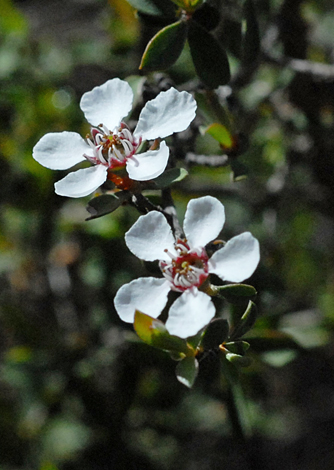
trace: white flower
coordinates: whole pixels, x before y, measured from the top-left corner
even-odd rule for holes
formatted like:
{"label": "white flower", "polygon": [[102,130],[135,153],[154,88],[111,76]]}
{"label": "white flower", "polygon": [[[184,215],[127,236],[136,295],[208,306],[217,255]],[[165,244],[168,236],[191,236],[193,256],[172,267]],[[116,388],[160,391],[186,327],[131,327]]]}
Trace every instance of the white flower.
{"label": "white flower", "polygon": [[84,94],[81,99],[80,106],[88,122],[92,125],[90,134],[84,140],[78,133],[70,132],[50,133],[43,136],[35,146],[33,150],[33,156],[35,160],[47,168],[60,170],[67,169],[80,162],[87,160],[95,165],[92,167],[81,169],[71,173],[55,184],[55,192],[60,195],[71,197],[81,197],[90,194],[106,181],[109,170],[125,166],[128,174],[131,179],[139,181],[146,181],[157,177],[165,170],[169,155],[169,150],[165,142],[161,141],[159,149],[136,154],[141,141],[167,137],[173,133],[185,130],[194,118],[196,110],[196,102],[190,94],[184,91],[180,92],[173,88],[161,93],[154,99],[146,103],[140,114],[137,126],[133,134],[122,120],[131,110],[133,98],[133,93],[129,84],[115,77],[103,84]]}
{"label": "white flower", "polygon": [[204,246],[216,238],[224,225],[225,219],[224,207],[216,198],[206,196],[192,200],[188,204],[183,227],[186,239],[175,240],[171,229],[162,213],[154,211],[140,217],[125,235],[126,244],[132,253],[146,261],[158,260],[164,278],[147,277],[135,280],[121,287],[118,291],[114,301],[117,312],[121,319],[127,322],[133,322],[136,308],[156,318],[160,315],[167,302],[167,297],[170,290],[182,292],[181,296],[174,302],[169,311],[166,327],[171,334],[184,338],[195,335],[198,331],[208,324],[215,314],[215,309],[210,296],[198,289],[211,273],[218,275],[224,281],[240,282],[251,276],[256,268],[260,258],[258,241],[248,232],[235,236],[209,258]]}

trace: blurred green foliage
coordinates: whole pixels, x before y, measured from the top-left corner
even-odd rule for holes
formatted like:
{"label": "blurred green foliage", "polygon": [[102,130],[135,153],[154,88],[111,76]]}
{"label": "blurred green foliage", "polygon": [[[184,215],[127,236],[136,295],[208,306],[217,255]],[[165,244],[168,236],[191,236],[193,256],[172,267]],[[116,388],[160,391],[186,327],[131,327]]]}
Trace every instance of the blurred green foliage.
{"label": "blurred green foliage", "polygon": [[[2,358],[0,384],[0,470],[167,469],[214,469],[287,468],[316,470],[333,468],[334,388],[333,332],[334,326],[334,127],[333,18],[330,1],[255,0],[262,41],[261,61],[251,70],[245,70],[233,38],[239,35],[236,21],[239,4],[221,0],[211,2],[221,13],[221,21],[213,33],[226,43],[232,74],[231,85],[218,89],[220,100],[233,116],[234,129],[248,138],[249,146],[237,160],[248,167],[248,178],[231,183],[231,168],[206,166],[187,162],[185,151],[206,157],[223,155],[219,143],[207,134],[184,134],[170,140],[172,150],[190,175],[172,189],[181,220],[189,198],[212,193],[226,206],[227,222],[222,236],[226,239],[248,229],[261,241],[261,263],[249,282],[256,287],[260,317],[246,338],[252,363],[239,377],[248,401],[247,414],[254,434],[246,446],[232,437],[227,404],[230,397],[220,379],[217,357],[202,359],[197,385],[190,392],[175,380],[175,363],[165,354],[140,342],[131,327],[118,320],[112,301],[119,286],[149,272],[127,249],[122,236],[138,216],[132,207],[122,206],[107,216],[85,222],[88,199],[70,200],[54,195],[53,182],[62,175],[39,166],[31,157],[33,145],[47,132],[70,130],[86,135],[87,127],[78,105],[81,95],[109,78],[136,75],[146,44],[162,26],[150,23],[123,0],[51,0],[47,2],[2,0],[0,22],[0,277],[0,333]],[[146,99],[170,83],[194,91],[198,85],[187,45],[167,74],[149,74]],[[215,302],[220,316],[238,315],[220,298]],[[279,339],[287,332],[300,348]]]}

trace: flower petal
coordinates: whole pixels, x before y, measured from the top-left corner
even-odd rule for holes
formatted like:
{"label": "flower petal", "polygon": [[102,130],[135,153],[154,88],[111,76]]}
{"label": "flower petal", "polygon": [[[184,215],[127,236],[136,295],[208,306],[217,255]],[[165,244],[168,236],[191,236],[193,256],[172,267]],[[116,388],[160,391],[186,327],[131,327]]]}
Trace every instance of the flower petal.
{"label": "flower petal", "polygon": [[137,181],[146,181],[157,177],[162,174],[166,167],[168,161],[169,153],[169,149],[164,141],[161,141],[159,150],[150,150],[146,152],[139,154],[135,155],[127,160],[127,164],[126,168],[130,178]]}
{"label": "flower petal", "polygon": [[259,262],[260,256],[259,244],[258,240],[254,238],[250,232],[244,232],[228,241],[225,246],[213,254],[213,255],[209,261],[209,272],[218,275],[223,280],[234,282],[240,282],[250,277],[255,270]]}
{"label": "flower petal", "polygon": [[49,133],[43,136],[33,148],[33,158],[39,163],[45,167],[51,169],[67,169],[85,160],[84,153],[88,153],[90,149],[88,145],[80,135],[74,132],[65,132],[53,133]]}
{"label": "flower petal", "polygon": [[80,102],[80,106],[88,122],[94,126],[98,126],[100,124],[104,124],[111,132],[115,127],[119,125],[123,117],[127,116],[132,107],[133,95],[132,89],[128,83],[117,78],[114,78],[88,92],[84,93]]}
{"label": "flower petal", "polygon": [[174,87],[167,91],[159,93],[157,97],[147,103],[140,114],[137,126],[134,133],[137,138],[141,136],[143,140],[155,139],[159,137],[163,138],[170,135],[175,132],[180,132],[186,129],[194,118],[196,113],[197,104],[192,95],[184,91],[179,93]]}
{"label": "flower petal", "polygon": [[211,196],[205,196],[200,198],[191,200],[189,201],[186,212],[184,222],[184,232],[191,248],[199,247],[203,247],[208,243],[216,238],[223,227],[225,220],[225,212],[223,204],[217,199]]}
{"label": "flower petal", "polygon": [[168,318],[165,325],[170,334],[185,338],[192,336],[198,333],[202,328],[208,324],[215,314],[215,308],[210,296],[197,290],[197,288],[193,287],[182,293],[182,294],[173,304],[170,309]]}
{"label": "flower petal", "polygon": [[134,315],[136,309],[148,314],[152,317],[157,318],[161,313],[167,302],[168,291],[170,290],[168,282],[164,279],[159,279],[151,277],[146,278],[140,278],[122,286],[117,293],[114,300],[114,305],[119,316],[123,321],[131,323],[134,321]]}
{"label": "flower petal", "polygon": [[76,198],[85,196],[90,194],[105,182],[107,178],[107,167],[102,165],[97,165],[91,167],[78,170],[69,174],[55,184],[55,191],[58,195]]}
{"label": "flower petal", "polygon": [[145,215],[139,217],[138,219],[125,235],[125,240],[127,245],[131,252],[141,259],[146,261],[163,260],[170,261],[171,259],[164,250],[166,249],[174,255],[176,255],[174,244],[175,240],[172,231],[163,214],[157,211],[152,211]]}

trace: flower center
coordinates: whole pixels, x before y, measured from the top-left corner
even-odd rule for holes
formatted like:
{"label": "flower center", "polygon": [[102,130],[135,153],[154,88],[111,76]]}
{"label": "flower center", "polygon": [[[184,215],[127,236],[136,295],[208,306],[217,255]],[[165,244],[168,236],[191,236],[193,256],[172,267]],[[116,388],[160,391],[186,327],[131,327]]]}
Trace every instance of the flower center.
{"label": "flower center", "polygon": [[93,156],[84,155],[85,158],[94,164],[102,164],[111,169],[116,167],[125,166],[126,160],[134,155],[138,148],[141,139],[137,142],[128,127],[124,122],[121,122],[120,126],[112,132],[107,127],[102,124],[96,127],[92,127],[90,134],[87,134],[86,141],[93,151]]}
{"label": "flower center", "polygon": [[182,292],[193,286],[199,287],[208,277],[208,257],[204,248],[197,248],[192,251],[186,241],[178,239],[174,246],[177,252],[178,256],[172,254],[165,250],[171,258],[171,262],[164,261],[160,261],[159,265],[163,275],[172,283],[172,290]]}

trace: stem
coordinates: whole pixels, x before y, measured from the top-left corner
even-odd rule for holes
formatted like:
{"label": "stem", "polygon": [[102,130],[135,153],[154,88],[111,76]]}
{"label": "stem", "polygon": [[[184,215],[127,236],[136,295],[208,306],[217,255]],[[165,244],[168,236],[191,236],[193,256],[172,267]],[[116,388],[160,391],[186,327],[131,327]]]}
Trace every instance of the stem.
{"label": "stem", "polygon": [[223,361],[223,372],[227,387],[227,396],[226,401],[227,409],[230,421],[235,438],[244,443],[246,443],[251,434],[251,429],[247,414],[246,402],[239,379],[238,371],[234,365],[224,358]]}
{"label": "stem", "polygon": [[183,232],[178,219],[173,199],[171,193],[171,188],[166,188],[162,190],[163,211],[173,231],[175,238],[182,238]]}
{"label": "stem", "polygon": [[232,384],[228,384],[226,402],[229,419],[232,427],[234,437],[240,441],[244,443],[246,442],[246,437],[239,410],[237,405],[237,401],[235,395]]}

